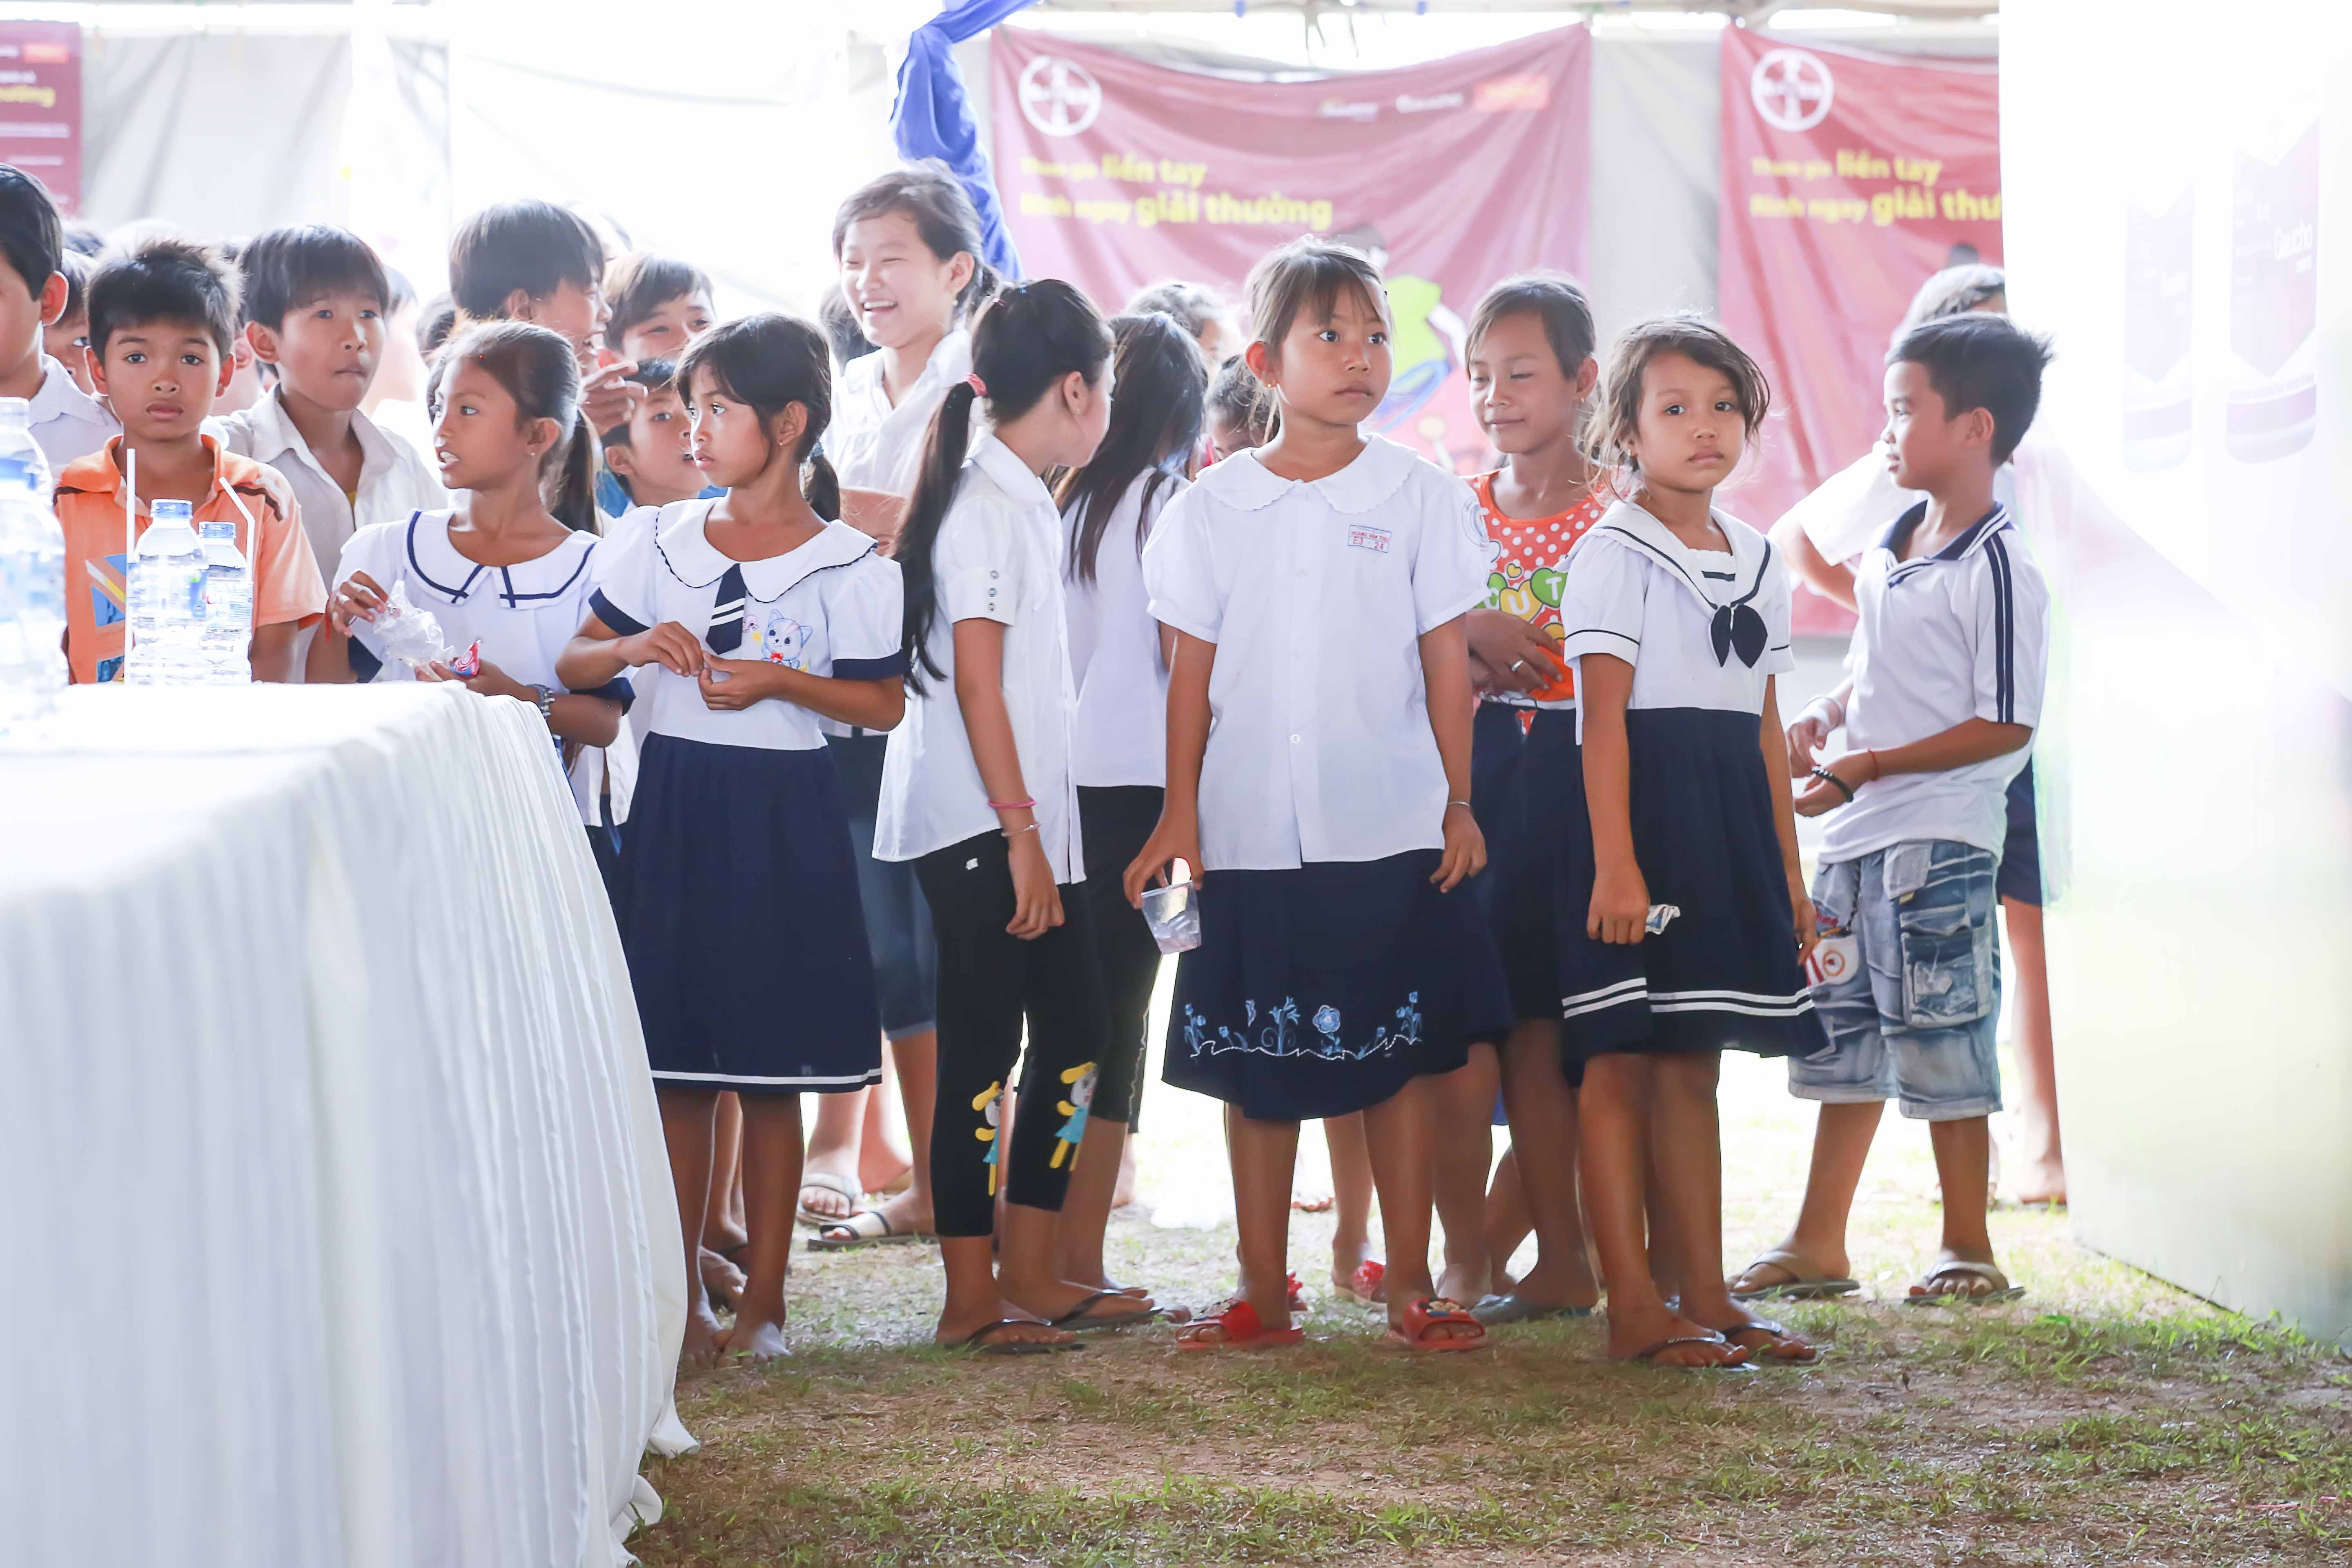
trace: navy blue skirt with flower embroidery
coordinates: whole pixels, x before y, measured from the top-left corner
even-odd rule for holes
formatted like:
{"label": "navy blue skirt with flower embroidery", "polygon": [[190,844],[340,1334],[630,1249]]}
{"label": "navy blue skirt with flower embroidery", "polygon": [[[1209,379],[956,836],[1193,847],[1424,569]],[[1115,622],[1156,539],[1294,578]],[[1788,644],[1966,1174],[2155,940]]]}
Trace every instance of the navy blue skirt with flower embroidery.
{"label": "navy blue skirt with flower embroidery", "polygon": [[1201,887],[1202,942],[1180,960],[1163,1065],[1165,1082],[1224,1100],[1253,1120],[1302,1121],[1342,1115],[1380,1104],[1415,1077],[1460,1068],[1473,1041],[1499,1038],[1512,1025],[1513,1009],[1498,958],[1469,885],[1442,894],[1429,880],[1441,857],[1432,848],[1367,862],[1314,863],[1291,870],[1213,871]]}

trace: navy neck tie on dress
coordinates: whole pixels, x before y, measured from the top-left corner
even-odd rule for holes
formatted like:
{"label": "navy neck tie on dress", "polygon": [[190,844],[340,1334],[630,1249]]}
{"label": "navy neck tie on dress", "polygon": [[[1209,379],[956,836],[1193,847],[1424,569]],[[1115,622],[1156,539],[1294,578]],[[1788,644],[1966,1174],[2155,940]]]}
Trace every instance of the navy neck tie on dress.
{"label": "navy neck tie on dress", "polygon": [[742,638],[747,591],[740,564],[730,564],[719,582],[707,634],[707,640],[713,652],[730,656],[739,648]]}

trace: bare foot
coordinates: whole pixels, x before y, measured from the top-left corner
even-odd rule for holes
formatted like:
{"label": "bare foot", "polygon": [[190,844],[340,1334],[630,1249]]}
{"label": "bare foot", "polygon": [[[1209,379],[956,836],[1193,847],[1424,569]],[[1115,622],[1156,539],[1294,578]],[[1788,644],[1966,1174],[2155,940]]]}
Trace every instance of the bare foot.
{"label": "bare foot", "polygon": [[1612,1359],[1625,1361],[1638,1360],[1647,1348],[1672,1340],[1695,1340],[1702,1342],[1669,1344],[1649,1358],[1651,1364],[1676,1367],[1710,1367],[1745,1364],[1751,1357],[1747,1349],[1727,1343],[1708,1329],[1665,1309],[1662,1303],[1651,1310],[1621,1312],[1613,1304],[1609,1313],[1608,1352]]}
{"label": "bare foot", "polygon": [[753,1362],[763,1362],[788,1355],[782,1324],[739,1315],[731,1328],[727,1331],[719,1342],[726,1357]]}
{"label": "bare foot", "polygon": [[911,1177],[911,1163],[886,1147],[877,1147],[870,1142],[862,1147],[857,1179],[865,1192],[880,1194],[903,1192]]}
{"label": "bare foot", "polygon": [[745,1288],[747,1277],[740,1268],[720,1252],[706,1246],[699,1249],[698,1259],[699,1272],[704,1286],[716,1306],[730,1304]]}
{"label": "bare foot", "polygon": [[1908,1295],[1911,1299],[1937,1298],[1979,1298],[2009,1291],[2013,1288],[2006,1275],[1997,1267],[1990,1251],[1980,1257],[1969,1256],[1948,1247],[1940,1251],[1937,1263],[1929,1269],[1921,1282],[1909,1287]]}
{"label": "bare foot", "polygon": [[1448,1264],[1440,1272],[1435,1282],[1436,1298],[1464,1303],[1474,1303],[1484,1299],[1489,1293],[1491,1269]]}
{"label": "bare foot", "polygon": [[1041,1321],[1007,1301],[999,1300],[992,1315],[942,1317],[935,1331],[935,1342],[945,1348],[961,1348],[977,1332],[1009,1320],[1008,1325],[989,1335],[987,1343],[1009,1343],[1066,1344],[1076,1342],[1075,1335]]}
{"label": "bare foot", "polygon": [[2063,1206],[2067,1203],[2066,1183],[2063,1162],[2055,1160],[2021,1161],[2009,1183],[2011,1200],[2022,1205],[2046,1204]]}
{"label": "bare foot", "polygon": [[1594,1308],[1601,1296],[1597,1279],[1580,1257],[1566,1266],[1557,1266],[1539,1255],[1536,1267],[1516,1282],[1507,1274],[1496,1273],[1495,1291],[1549,1307]]}
{"label": "bare foot", "polygon": [[723,1344],[725,1331],[706,1299],[690,1304],[679,1355],[680,1369],[706,1369],[717,1363]]}
{"label": "bare foot", "polygon": [[1702,1327],[1724,1335],[1728,1342],[1748,1351],[1758,1362],[1809,1364],[1820,1359],[1820,1352],[1801,1336],[1770,1321],[1748,1312],[1735,1304],[1731,1315],[1720,1322],[1699,1319]]}
{"label": "bare foot", "polygon": [[1335,1195],[1328,1190],[1317,1189],[1295,1189],[1291,1203],[1292,1209],[1299,1213],[1315,1214],[1328,1212],[1335,1205]]}
{"label": "bare foot", "polygon": [[[1792,1268],[1759,1259],[1726,1283],[1727,1289],[1735,1292],[1764,1289],[1802,1282],[1806,1278]],[[1811,1266],[1822,1279],[1840,1279],[1851,1277],[1850,1259],[1843,1249],[1809,1252],[1798,1247],[1792,1238],[1782,1242],[1779,1249],[1798,1256],[1801,1261]]]}

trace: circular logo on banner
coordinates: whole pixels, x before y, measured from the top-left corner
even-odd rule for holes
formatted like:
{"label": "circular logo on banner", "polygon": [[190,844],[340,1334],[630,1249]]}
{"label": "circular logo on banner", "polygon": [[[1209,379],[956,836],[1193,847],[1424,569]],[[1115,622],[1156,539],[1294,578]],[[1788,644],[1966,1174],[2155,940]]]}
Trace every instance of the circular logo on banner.
{"label": "circular logo on banner", "polygon": [[1801,50],[1785,47],[1769,50],[1758,61],[1751,74],[1751,99],[1759,115],[1772,127],[1790,133],[1809,130],[1825,119],[1833,102],[1834,88],[1832,73],[1820,58]]}
{"label": "circular logo on banner", "polygon": [[1102,93],[1098,84],[1087,70],[1074,62],[1053,57],[1041,57],[1027,64],[1018,79],[1018,97],[1024,118],[1040,132],[1052,136],[1071,136],[1084,132],[1096,121],[1101,108]]}

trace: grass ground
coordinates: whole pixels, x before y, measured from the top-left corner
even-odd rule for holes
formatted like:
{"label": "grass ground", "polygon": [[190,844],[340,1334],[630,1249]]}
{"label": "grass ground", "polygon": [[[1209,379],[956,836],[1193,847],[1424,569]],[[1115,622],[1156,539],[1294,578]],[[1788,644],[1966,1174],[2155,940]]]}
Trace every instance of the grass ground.
{"label": "grass ground", "polygon": [[[682,1385],[679,1410],[702,1447],[647,1470],[668,1511],[632,1544],[656,1568],[677,1564],[1753,1563],[2340,1563],[2352,1559],[2352,1366],[2336,1351],[2228,1313],[2074,1246],[2062,1212],[2000,1210],[1994,1239],[2028,1298],[2011,1306],[1958,1312],[1897,1306],[1904,1286],[1932,1256],[1937,1213],[1925,1133],[1889,1116],[1857,1206],[1853,1241],[1861,1304],[1788,1308],[1783,1315],[1829,1349],[1817,1368],[1697,1376],[1607,1363],[1598,1321],[1508,1328],[1479,1355],[1411,1359],[1382,1348],[1372,1313],[1327,1288],[1329,1220],[1299,1216],[1292,1262],[1311,1285],[1307,1345],[1265,1355],[1177,1355],[1168,1329],[1098,1336],[1082,1355],[974,1362],[928,1347],[939,1289],[935,1253],[910,1246],[795,1261],[793,1358],[769,1370],[723,1370]],[[1727,1223],[1733,1262],[1779,1237],[1797,1202],[1809,1124],[1769,1063],[1726,1063]],[[1232,1228],[1157,1229],[1140,1206],[1116,1220],[1114,1269],[1178,1302],[1203,1303],[1229,1290]],[[1159,1089],[1146,1101],[1145,1190],[1213,1214],[1223,1174],[1213,1106]]]}

